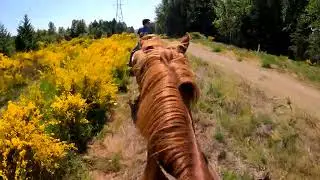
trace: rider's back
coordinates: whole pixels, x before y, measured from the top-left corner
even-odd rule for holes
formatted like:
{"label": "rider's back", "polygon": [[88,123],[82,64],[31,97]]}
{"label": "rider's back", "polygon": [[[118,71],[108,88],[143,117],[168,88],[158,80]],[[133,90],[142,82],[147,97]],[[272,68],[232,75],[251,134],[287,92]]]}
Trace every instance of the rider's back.
{"label": "rider's back", "polygon": [[145,26],[141,28],[140,27],[137,33],[139,36],[140,34],[140,38],[141,37],[148,34],[152,34],[152,32],[150,28],[146,26]]}

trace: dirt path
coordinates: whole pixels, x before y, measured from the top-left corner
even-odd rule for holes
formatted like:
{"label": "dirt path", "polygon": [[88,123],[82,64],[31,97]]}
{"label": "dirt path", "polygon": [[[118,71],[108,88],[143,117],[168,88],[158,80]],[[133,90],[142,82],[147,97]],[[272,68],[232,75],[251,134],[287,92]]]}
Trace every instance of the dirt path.
{"label": "dirt path", "polygon": [[108,123],[101,133],[102,137],[94,141],[94,143],[89,147],[86,159],[91,162],[90,173],[91,180],[136,180],[142,175],[146,162],[146,145],[144,140],[140,135],[133,123],[130,114],[130,109],[127,104],[128,100],[136,97],[135,87],[135,83],[131,83],[129,93],[119,95],[117,100],[118,104],[112,116],[112,122]]}
{"label": "dirt path", "polygon": [[244,79],[248,81],[262,90],[269,96],[284,98],[288,97],[291,103],[309,113],[314,115],[320,119],[320,91],[305,84],[293,78],[288,75],[280,73],[275,71],[262,68],[244,61],[240,62],[235,59],[231,59],[222,55],[213,52],[208,48],[204,46],[199,44],[191,43],[189,47],[188,52],[194,56],[198,57],[208,62],[213,63],[219,67],[227,73],[234,73]]}

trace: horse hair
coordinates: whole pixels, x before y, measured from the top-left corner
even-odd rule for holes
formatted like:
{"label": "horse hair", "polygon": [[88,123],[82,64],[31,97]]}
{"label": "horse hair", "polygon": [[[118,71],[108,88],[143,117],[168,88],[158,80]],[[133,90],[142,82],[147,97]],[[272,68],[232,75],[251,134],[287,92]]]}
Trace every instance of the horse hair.
{"label": "horse hair", "polygon": [[138,84],[140,93],[135,112],[135,122],[137,127],[148,142],[148,160],[155,160],[162,166],[164,170],[177,179],[209,179],[217,179],[210,171],[205,158],[196,140],[190,108],[191,103],[196,101],[199,96],[199,91],[196,85],[194,75],[190,67],[188,60],[184,54],[189,44],[189,38],[176,46],[165,46],[160,38],[153,36],[149,36],[141,41],[142,48],[134,54],[132,70]]}

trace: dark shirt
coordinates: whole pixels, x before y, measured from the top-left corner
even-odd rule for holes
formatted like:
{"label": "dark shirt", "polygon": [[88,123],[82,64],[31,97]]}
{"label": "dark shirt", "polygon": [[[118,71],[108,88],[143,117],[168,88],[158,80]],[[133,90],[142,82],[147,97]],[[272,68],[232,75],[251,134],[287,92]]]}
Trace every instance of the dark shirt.
{"label": "dark shirt", "polygon": [[139,28],[139,29],[137,33],[139,34],[137,35],[143,36],[148,34],[152,34],[151,29],[145,26],[141,28]]}

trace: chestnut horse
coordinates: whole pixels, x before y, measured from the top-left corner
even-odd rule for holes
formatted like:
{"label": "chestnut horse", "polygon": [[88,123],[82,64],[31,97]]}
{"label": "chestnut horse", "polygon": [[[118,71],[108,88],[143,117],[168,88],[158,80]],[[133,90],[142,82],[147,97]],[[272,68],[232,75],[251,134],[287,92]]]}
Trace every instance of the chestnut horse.
{"label": "chestnut horse", "polygon": [[147,163],[142,180],[163,180],[168,179],[164,172],[180,180],[214,180],[219,179],[217,173],[211,170],[205,157],[199,147],[195,134],[190,108],[191,103],[197,100],[199,93],[198,87],[195,85],[194,75],[184,54],[188,48],[190,39],[189,35],[183,37],[181,43],[174,46],[166,46],[160,38],[154,35],[147,35],[141,39],[141,49],[134,53],[131,65],[133,74],[136,78],[140,94],[135,104],[131,104],[132,115],[136,126],[147,140],[148,144],[147,150],[148,152]]}

